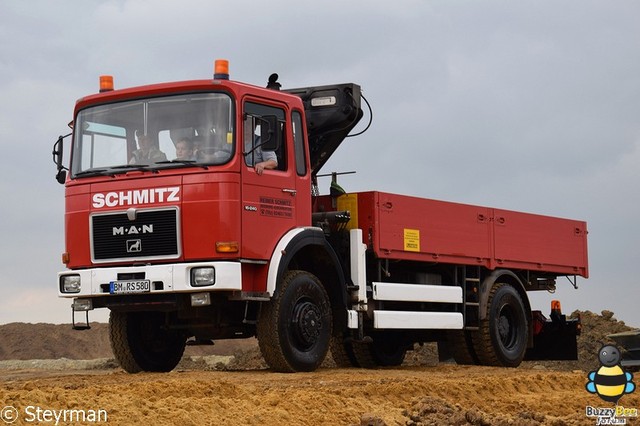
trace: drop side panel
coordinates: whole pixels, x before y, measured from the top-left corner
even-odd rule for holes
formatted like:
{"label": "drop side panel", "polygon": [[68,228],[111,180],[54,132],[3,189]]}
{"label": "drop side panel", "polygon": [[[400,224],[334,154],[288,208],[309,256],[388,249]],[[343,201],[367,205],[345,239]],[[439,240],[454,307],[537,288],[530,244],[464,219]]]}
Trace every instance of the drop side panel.
{"label": "drop side panel", "polygon": [[493,270],[498,267],[529,270],[562,274],[588,276],[587,259],[586,226],[584,222],[470,205],[377,192],[349,194],[357,197],[357,219],[370,248],[381,258],[468,265],[481,265]]}

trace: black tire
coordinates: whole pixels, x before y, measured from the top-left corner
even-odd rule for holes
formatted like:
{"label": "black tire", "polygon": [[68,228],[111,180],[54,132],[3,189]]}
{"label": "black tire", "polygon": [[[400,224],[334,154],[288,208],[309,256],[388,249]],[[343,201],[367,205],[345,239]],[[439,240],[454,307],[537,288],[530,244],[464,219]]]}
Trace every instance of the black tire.
{"label": "black tire", "polygon": [[272,370],[283,372],[313,371],[320,366],[328,351],[332,332],[332,315],[328,295],[318,279],[313,275],[305,271],[293,270],[285,274],[272,300],[261,307],[256,331],[261,352],[266,362]]}
{"label": "black tire", "polygon": [[453,330],[447,333],[447,338],[448,348],[452,357],[458,365],[476,365],[479,363],[473,347],[472,338],[475,331]]}
{"label": "black tire", "polygon": [[371,343],[359,342],[353,342],[351,346],[357,366],[361,368],[373,369],[379,366],[373,356],[373,352],[371,349]]}
{"label": "black tire", "polygon": [[372,334],[372,342],[354,342],[351,346],[357,365],[362,368],[372,368],[398,366],[402,364],[406,355],[408,348],[407,344],[402,337],[396,332],[377,332]]}
{"label": "black tire", "polygon": [[177,332],[164,329],[164,322],[165,314],[160,312],[117,312],[111,311],[109,322],[109,334],[112,349],[116,359],[122,368],[129,373],[137,373],[142,371],[155,372],[167,372],[173,370],[180,361],[184,352],[186,341],[186,337]]}
{"label": "black tire", "polygon": [[481,365],[507,367],[518,367],[523,359],[527,348],[528,334],[527,312],[520,296],[516,289],[508,284],[496,283],[491,290],[488,300],[488,312],[486,318],[480,322],[480,328],[477,334],[478,338],[474,340],[475,352]]}
{"label": "black tire", "polygon": [[386,333],[384,332],[376,333],[373,337],[373,341],[370,345],[370,349],[373,359],[377,366],[385,367],[394,366],[400,366],[403,362],[407,352],[408,346],[399,331]]}
{"label": "black tire", "polygon": [[342,368],[358,367],[359,366],[355,358],[352,345],[353,344],[345,342],[345,341],[343,336],[332,336],[330,342],[330,349],[331,355],[337,367]]}

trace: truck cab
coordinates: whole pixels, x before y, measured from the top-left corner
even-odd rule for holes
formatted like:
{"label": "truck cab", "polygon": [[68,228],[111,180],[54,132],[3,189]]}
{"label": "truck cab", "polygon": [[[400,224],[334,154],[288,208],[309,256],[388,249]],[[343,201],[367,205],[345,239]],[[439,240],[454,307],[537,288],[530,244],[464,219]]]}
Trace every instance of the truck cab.
{"label": "truck cab", "polygon": [[[275,248],[303,235],[311,224],[311,197],[312,175],[321,167],[340,142],[362,115],[358,105],[336,104],[352,86],[319,88],[298,89],[296,94],[231,81],[225,68],[212,79],[152,85],[114,91],[112,78],[101,78],[101,93],[80,98],[75,106],[69,168],[62,164],[63,146],[61,137],[54,147],[54,159],[58,167],[58,180],[65,185],[65,251],[62,259],[68,270],[58,273],[59,296],[73,298],[73,321],[76,328],[88,327],[88,311],[104,307],[125,318],[134,311],[154,311],[153,317],[171,316],[162,320],[182,329],[180,335],[197,335],[197,339],[245,337],[254,334],[256,309],[250,302],[270,300],[279,272],[269,271],[274,256],[281,257]],[[207,308],[194,309],[223,303],[233,325],[226,327],[199,319]],[[309,144],[305,108],[321,110],[313,120],[315,141]],[[266,151],[275,154],[277,166],[259,171],[257,165]],[[179,158],[176,151],[178,144],[189,145],[189,158]],[[335,133],[336,121],[346,122],[341,131]],[[86,320],[76,323],[78,313],[86,313]],[[321,136],[330,121],[330,135]],[[312,94],[321,101],[310,101]]]}

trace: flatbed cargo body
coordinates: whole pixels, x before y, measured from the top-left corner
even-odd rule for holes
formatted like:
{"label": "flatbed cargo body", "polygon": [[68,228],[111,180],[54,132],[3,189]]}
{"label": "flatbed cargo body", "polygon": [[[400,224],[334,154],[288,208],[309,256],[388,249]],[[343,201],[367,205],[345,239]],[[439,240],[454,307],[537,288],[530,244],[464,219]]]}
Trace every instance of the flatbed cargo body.
{"label": "flatbed cargo body", "polygon": [[586,222],[500,209],[372,191],[346,194],[338,198],[337,210],[348,210],[352,216],[348,227],[363,229],[368,245],[381,259],[410,260],[421,262],[479,265],[491,270],[498,268],[516,269],[588,277],[587,246],[587,227]]}

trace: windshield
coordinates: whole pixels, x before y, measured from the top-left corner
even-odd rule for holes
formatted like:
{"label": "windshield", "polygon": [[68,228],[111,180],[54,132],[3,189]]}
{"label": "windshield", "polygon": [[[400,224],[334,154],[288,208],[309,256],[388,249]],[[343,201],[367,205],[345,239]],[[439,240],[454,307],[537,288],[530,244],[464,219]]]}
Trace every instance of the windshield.
{"label": "windshield", "polygon": [[71,170],[73,176],[121,173],[131,169],[152,169],[201,165],[214,165],[226,163],[232,157],[234,146],[234,113],[231,99],[228,95],[220,93],[206,93],[160,97],[96,106],[80,111],[74,123],[74,141]]}

